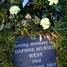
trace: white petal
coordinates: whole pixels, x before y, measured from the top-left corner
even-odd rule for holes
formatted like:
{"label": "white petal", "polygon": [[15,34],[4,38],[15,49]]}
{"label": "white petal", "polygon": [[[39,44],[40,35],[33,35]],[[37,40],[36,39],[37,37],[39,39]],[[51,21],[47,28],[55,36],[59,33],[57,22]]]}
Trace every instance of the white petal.
{"label": "white petal", "polygon": [[51,26],[48,25],[47,25],[43,26],[43,28],[44,30],[49,28]]}
{"label": "white petal", "polygon": [[50,2],[49,5],[52,5],[53,3],[54,2]]}
{"label": "white petal", "polygon": [[40,26],[41,24],[44,30],[49,28],[50,26],[50,20],[47,18],[43,18],[40,23]]}
{"label": "white petal", "polygon": [[38,35],[40,36],[39,39],[41,42],[42,40],[42,35]]}
{"label": "white petal", "polygon": [[58,2],[58,0],[54,0],[54,3],[57,4]]}

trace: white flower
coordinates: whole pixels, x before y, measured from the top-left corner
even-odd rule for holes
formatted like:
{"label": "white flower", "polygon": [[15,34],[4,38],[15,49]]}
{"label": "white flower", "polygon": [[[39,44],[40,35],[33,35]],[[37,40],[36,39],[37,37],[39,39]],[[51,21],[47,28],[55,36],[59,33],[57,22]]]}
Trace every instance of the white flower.
{"label": "white flower", "polygon": [[50,20],[47,18],[43,18],[40,23],[40,26],[41,24],[44,30],[49,28],[50,26]]}
{"label": "white flower", "polygon": [[57,4],[58,2],[58,0],[47,0],[50,2],[49,5],[53,5],[53,3]]}
{"label": "white flower", "polygon": [[10,10],[10,14],[15,15],[13,14],[17,15],[17,14],[20,10],[21,9],[17,6],[12,6],[11,8],[10,6],[9,12]]}

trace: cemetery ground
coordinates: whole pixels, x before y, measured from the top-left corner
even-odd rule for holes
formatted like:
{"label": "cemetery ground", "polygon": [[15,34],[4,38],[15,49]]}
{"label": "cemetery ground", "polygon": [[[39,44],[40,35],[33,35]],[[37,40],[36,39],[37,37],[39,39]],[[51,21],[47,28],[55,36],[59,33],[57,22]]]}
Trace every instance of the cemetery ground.
{"label": "cemetery ground", "polygon": [[[60,0],[62,5],[62,12],[61,10],[62,14],[62,20],[63,18],[62,22],[56,22],[55,24],[55,28],[53,28],[53,33],[51,37],[48,35],[47,34],[48,39],[51,39],[51,41],[55,47],[56,53],[56,62],[58,66],[59,67],[67,67],[67,6],[66,5],[67,5],[67,1],[65,0],[62,1]],[[14,39],[14,35],[13,37],[14,33],[13,34],[12,29],[5,29],[1,31],[0,32],[0,67],[14,67],[13,62],[13,53]],[[65,1],[66,3],[66,4],[65,6]]]}

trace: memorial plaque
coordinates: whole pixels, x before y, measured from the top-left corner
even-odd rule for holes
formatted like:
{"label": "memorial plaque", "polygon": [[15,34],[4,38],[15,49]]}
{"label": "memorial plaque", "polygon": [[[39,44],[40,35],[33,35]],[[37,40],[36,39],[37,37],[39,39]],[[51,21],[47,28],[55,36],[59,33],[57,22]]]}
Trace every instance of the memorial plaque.
{"label": "memorial plaque", "polygon": [[21,37],[17,37],[15,38],[14,51],[14,63],[15,67],[57,67],[55,61],[56,59],[54,47],[47,38],[42,37],[42,39],[40,42],[39,36],[33,37],[24,36],[26,37],[19,36]]}

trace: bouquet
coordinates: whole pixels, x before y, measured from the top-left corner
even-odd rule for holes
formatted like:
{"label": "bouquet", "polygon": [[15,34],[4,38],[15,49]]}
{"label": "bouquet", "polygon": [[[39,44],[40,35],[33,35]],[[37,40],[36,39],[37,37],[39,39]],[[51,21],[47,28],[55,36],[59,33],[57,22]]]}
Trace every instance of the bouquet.
{"label": "bouquet", "polygon": [[55,27],[55,23],[59,22],[63,19],[62,18],[60,14],[60,11],[61,7],[58,7],[58,2],[60,1],[56,0],[44,0],[46,1],[42,0],[17,0],[19,1],[12,0],[8,1],[4,0],[5,1],[0,1],[2,2],[1,5],[1,6],[5,6],[3,8],[1,7],[2,10],[1,10],[3,14],[1,14],[1,16],[0,23],[1,21],[0,26],[0,31],[4,30],[5,29],[11,29],[14,34],[17,35],[25,35],[23,36],[27,35],[30,36],[34,36],[40,34],[42,34],[44,32],[49,32],[53,31],[54,27]]}

